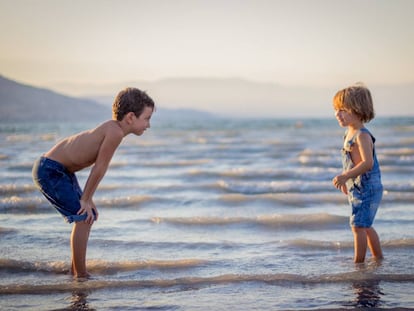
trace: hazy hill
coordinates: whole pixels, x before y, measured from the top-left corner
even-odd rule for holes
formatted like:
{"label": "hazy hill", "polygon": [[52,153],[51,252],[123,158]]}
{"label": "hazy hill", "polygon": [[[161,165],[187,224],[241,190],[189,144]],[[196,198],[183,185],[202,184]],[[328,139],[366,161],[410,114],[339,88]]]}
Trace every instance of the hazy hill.
{"label": "hazy hill", "polygon": [[[111,105],[116,94],[105,96],[101,96],[91,97],[87,99],[63,95],[50,90],[22,84],[12,80],[0,76],[0,121],[102,121],[111,118]],[[182,120],[197,120],[214,117],[213,115],[200,110],[179,108],[177,109],[170,109],[162,107],[156,101],[157,110],[153,120],[156,122],[160,122]]]}
{"label": "hazy hill", "polygon": [[0,121],[74,121],[103,120],[111,117],[111,112],[110,107],[103,106],[92,100],[66,96],[46,89],[37,88],[27,85],[21,84],[1,76],[0,77]]}
{"label": "hazy hill", "polygon": [[100,84],[88,83],[57,83],[52,87],[63,92],[92,99],[106,105],[110,103],[117,91],[127,86],[135,86],[146,91],[155,101],[157,105],[164,108],[185,109],[189,108],[200,111],[207,111],[214,115],[237,117],[274,117],[295,116],[299,110],[301,116],[321,116],[320,111],[325,112],[331,109],[330,102],[334,89],[305,87],[289,87],[271,83],[262,83],[236,78],[206,78],[194,77],[192,78],[172,78],[153,81],[136,81]]}
{"label": "hazy hill", "polygon": [[[134,86],[146,91],[155,100],[157,111],[153,118],[154,121],[198,120],[214,116],[251,117],[333,117],[332,98],[337,89],[333,87],[313,87],[285,86],[272,83],[260,83],[234,78],[225,79],[213,78],[178,78],[149,81],[122,82],[110,84],[58,83],[49,87],[59,92],[73,96],[66,96],[47,89],[42,89],[20,84],[0,76],[0,120],[33,120],[37,121],[50,120],[60,120],[64,121],[108,119],[111,115],[111,104],[118,91],[128,86]],[[414,84],[400,84],[398,85],[369,85],[373,95],[377,116],[387,117],[392,116],[414,116],[412,93]]]}

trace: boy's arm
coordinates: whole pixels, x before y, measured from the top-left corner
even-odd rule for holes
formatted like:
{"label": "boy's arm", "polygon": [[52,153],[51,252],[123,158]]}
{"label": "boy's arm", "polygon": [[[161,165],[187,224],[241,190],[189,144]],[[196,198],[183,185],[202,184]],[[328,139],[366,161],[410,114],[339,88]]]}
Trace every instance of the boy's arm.
{"label": "boy's arm", "polygon": [[121,142],[123,137],[123,133],[121,132],[108,131],[105,136],[103,140],[99,149],[97,157],[94,165],[92,168],[84,188],[83,194],[80,201],[81,205],[81,209],[79,210],[78,214],[84,214],[86,211],[87,215],[86,222],[92,224],[94,220],[93,210],[96,214],[96,218],[98,217],[98,213],[92,199],[95,192],[99,184],[106,172],[110,162],[113,156],[115,151]]}

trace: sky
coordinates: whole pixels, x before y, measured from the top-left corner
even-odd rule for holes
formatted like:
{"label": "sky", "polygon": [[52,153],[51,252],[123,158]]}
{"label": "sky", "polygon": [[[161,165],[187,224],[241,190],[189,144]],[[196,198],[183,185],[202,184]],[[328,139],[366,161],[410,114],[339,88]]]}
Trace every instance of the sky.
{"label": "sky", "polygon": [[66,84],[107,84],[131,81],[157,81],[170,78],[237,78],[259,83],[271,83],[288,87],[307,87],[339,89],[360,80],[368,85],[404,85],[414,83],[414,1],[404,0],[186,0],[0,0],[0,74],[8,78],[36,86],[49,87]]}

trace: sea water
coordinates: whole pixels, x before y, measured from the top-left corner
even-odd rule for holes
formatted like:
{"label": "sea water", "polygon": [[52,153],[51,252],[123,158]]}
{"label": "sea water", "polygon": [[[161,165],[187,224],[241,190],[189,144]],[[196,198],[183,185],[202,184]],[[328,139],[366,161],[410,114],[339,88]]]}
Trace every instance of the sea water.
{"label": "sea water", "polygon": [[[414,118],[379,118],[366,125],[377,139],[376,146],[383,176],[384,196],[374,224],[381,238],[385,259],[380,262],[372,260],[368,254],[365,264],[353,264],[353,239],[349,224],[350,209],[345,196],[332,186],[331,179],[341,171],[340,151],[344,132],[334,119],[214,119],[161,122],[154,119],[152,126],[142,137],[127,136],[117,151],[94,197],[100,216],[92,228],[87,251],[87,267],[93,278],[86,280],[74,280],[70,274],[70,253],[69,240],[71,228],[33,186],[30,170],[35,159],[64,137],[97,125],[82,123],[5,123],[0,125],[0,310],[244,310],[351,309],[356,307],[397,308],[414,308],[414,212]],[[89,169],[77,173],[81,185],[85,184]]]}

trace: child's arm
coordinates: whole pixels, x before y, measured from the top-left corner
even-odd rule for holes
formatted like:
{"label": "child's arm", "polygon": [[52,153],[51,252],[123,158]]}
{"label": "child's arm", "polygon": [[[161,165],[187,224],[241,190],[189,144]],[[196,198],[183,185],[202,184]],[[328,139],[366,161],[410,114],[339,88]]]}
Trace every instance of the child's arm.
{"label": "child's arm", "polygon": [[359,157],[354,161],[354,167],[350,170],[344,173],[346,180],[351,178],[355,178],[372,169],[373,163],[374,163],[373,158],[373,144],[371,136],[367,133],[361,133],[356,139],[356,145],[357,143]]}
{"label": "child's arm", "polygon": [[347,180],[361,175],[371,169],[373,165],[373,144],[371,136],[367,133],[361,133],[356,140],[356,144],[358,148],[354,161],[354,167],[351,169],[335,177],[333,181],[334,186],[340,189],[344,186]]}
{"label": "child's arm", "polygon": [[119,145],[122,140],[123,136],[122,131],[114,131],[110,128],[105,135],[100,147],[98,153],[94,166],[92,168],[84,188],[83,194],[80,201],[81,208],[77,214],[84,214],[86,211],[87,215],[86,222],[92,224],[94,220],[93,210],[96,214],[96,218],[98,218],[98,213],[95,205],[92,199],[95,192],[99,184],[106,172],[115,151]]}

